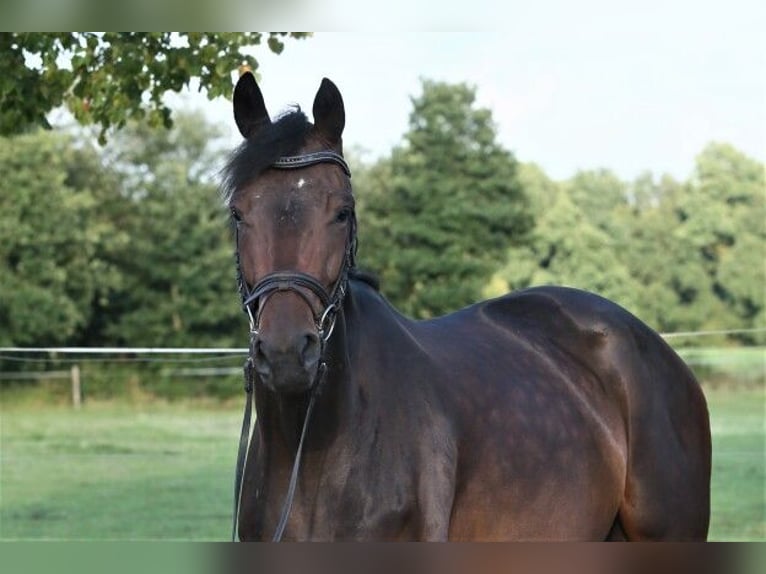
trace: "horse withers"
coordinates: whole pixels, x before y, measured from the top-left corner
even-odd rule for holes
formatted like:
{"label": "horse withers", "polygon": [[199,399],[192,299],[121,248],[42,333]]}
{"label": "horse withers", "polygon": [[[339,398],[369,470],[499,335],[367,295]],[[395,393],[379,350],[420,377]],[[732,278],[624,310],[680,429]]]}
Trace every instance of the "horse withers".
{"label": "horse withers", "polygon": [[244,140],[225,167],[223,189],[235,228],[240,290],[252,326],[246,384],[252,391],[257,417],[248,441],[249,407],[244,427],[235,505],[235,533],[243,540],[705,540],[709,521],[711,445],[707,407],[701,389],[689,369],[659,335],[617,304],[585,291],[556,287],[532,288],[476,304],[436,320],[416,321],[397,313],[372,281],[355,270],[356,221],[350,175],[340,141],[346,118],[341,94],[331,81],[323,80],[313,103],[313,125],[298,108],[271,121],[253,75],[242,75],[234,92],[234,116]]}

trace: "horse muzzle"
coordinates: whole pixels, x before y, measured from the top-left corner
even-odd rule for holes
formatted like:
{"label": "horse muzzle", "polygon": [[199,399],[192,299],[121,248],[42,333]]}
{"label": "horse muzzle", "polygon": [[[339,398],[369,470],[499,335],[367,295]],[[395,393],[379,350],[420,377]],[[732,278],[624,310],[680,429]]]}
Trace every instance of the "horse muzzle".
{"label": "horse muzzle", "polygon": [[255,371],[263,384],[273,392],[287,394],[301,394],[309,391],[316,379],[322,353],[320,336],[316,333],[311,331],[306,331],[282,340],[278,340],[260,335],[253,340],[251,347],[251,356]]}

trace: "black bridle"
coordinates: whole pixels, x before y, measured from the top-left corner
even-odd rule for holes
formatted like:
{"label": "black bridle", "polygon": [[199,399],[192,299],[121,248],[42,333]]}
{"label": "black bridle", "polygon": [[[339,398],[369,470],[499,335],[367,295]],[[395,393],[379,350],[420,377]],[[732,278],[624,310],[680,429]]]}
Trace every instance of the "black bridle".
{"label": "black bridle", "polygon": [[[276,292],[291,291],[301,296],[308,305],[314,315],[318,335],[324,344],[332,332],[336,316],[346,292],[349,271],[355,267],[356,241],[356,219],[352,212],[343,263],[337,279],[329,294],[319,281],[310,275],[297,271],[278,271],[261,278],[252,289],[247,283],[242,272],[239,251],[239,237],[237,232],[237,243],[236,260],[238,280],[243,307],[249,318],[251,335],[258,336],[260,316],[268,298]],[[321,151],[302,155],[282,157],[271,166],[278,169],[298,169],[321,163],[334,163],[340,166],[350,179],[351,173],[348,165],[342,156],[332,151]],[[323,311],[317,315],[314,311],[314,305],[305,294],[305,290],[312,292],[323,305]]]}
{"label": "black bridle", "polygon": [[[308,274],[293,270],[273,272],[263,277],[251,288],[245,279],[241,267],[239,251],[239,232],[236,233],[236,261],[239,285],[243,308],[250,322],[250,340],[249,355],[244,370],[246,401],[237,460],[235,483],[232,539],[236,541],[243,478],[250,441],[253,395],[255,376],[253,357],[258,345],[261,314],[269,298],[277,292],[292,292],[298,294],[307,304],[313,315],[320,343],[320,358],[315,377],[310,388],[310,397],[295,457],[291,476],[280,519],[273,537],[273,541],[280,541],[284,532],[294,497],[307,428],[315,402],[327,372],[326,345],[332,334],[347,291],[349,274],[354,267],[357,242],[355,216],[352,212],[349,222],[349,231],[342,265],[337,278],[329,293],[320,281]],[[298,169],[321,163],[335,163],[343,169],[347,177],[351,177],[350,169],[342,156],[332,151],[321,151],[300,155],[279,158],[271,167],[279,169]],[[315,306],[307,292],[311,293],[320,301],[322,308],[319,313],[315,313]]]}

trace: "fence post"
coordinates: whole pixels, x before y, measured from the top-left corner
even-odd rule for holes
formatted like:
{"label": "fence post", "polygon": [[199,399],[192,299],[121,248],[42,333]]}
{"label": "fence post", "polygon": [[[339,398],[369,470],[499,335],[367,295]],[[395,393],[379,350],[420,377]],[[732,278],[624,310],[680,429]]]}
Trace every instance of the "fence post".
{"label": "fence post", "polygon": [[82,402],[81,382],[80,375],[80,370],[78,365],[74,364],[71,368],[72,399],[73,405],[75,409],[80,409]]}

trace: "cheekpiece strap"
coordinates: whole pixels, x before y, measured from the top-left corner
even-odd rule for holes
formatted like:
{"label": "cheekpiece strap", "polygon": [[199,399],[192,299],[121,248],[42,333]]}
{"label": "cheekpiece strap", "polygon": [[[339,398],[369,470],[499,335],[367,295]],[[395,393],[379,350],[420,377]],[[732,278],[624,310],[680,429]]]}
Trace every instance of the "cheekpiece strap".
{"label": "cheekpiece strap", "polygon": [[344,158],[340,155],[331,151],[321,151],[295,156],[284,156],[273,163],[272,167],[280,169],[297,169],[321,163],[335,163],[341,167],[349,178],[351,177],[350,169]]}

